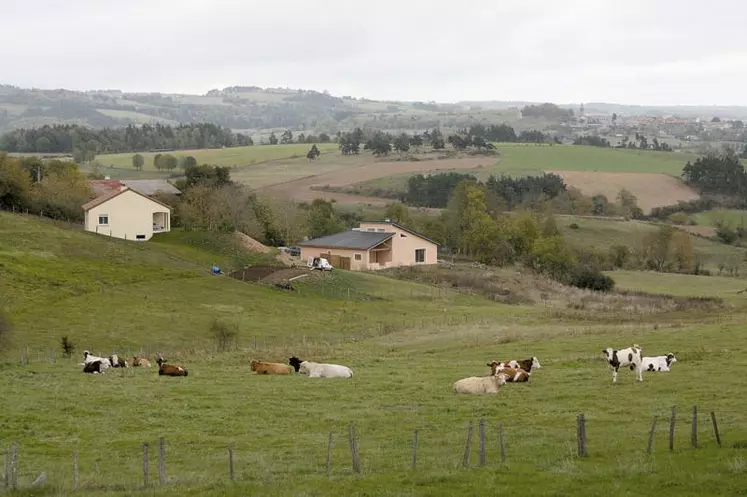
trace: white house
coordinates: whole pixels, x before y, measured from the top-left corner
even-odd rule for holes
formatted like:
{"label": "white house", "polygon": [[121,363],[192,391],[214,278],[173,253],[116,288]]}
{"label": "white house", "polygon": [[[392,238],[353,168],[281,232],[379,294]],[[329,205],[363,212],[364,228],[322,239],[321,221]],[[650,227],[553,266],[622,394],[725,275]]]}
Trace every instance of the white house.
{"label": "white house", "polygon": [[166,232],[170,231],[170,223],[171,207],[128,187],[111,191],[92,200],[82,206],[85,214],[84,226],[85,230],[108,236],[129,240],[142,241],[149,240],[155,233]]}

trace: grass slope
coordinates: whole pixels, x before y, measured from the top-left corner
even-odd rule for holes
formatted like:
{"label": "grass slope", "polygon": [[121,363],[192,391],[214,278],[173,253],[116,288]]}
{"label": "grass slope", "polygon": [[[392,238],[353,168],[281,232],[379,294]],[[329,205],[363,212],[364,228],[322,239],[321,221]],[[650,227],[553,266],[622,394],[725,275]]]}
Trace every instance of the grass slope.
{"label": "grass slope", "polygon": [[[634,173],[664,173],[679,177],[686,162],[694,157],[690,154],[603,148],[571,145],[540,146],[521,144],[496,144],[501,157],[494,166],[484,168],[473,173],[477,178],[484,181],[491,175],[507,174],[514,177],[541,174],[546,170]],[[408,179],[413,174],[400,174],[358,183],[351,185],[351,192],[359,192],[363,195],[372,195],[378,191],[397,192],[406,192]]]}
{"label": "grass slope", "polygon": [[[556,217],[557,224],[563,234],[572,245],[582,249],[593,249],[599,251],[607,251],[612,245],[623,244],[636,249],[646,234],[654,232],[659,228],[654,224],[638,221],[620,221],[605,219],[597,219],[584,217],[563,215]],[[690,235],[694,251],[703,257],[706,267],[711,270],[717,270],[717,263],[733,258],[744,262],[747,251],[742,248],[726,245],[710,239]],[[573,224],[577,224],[580,228],[574,230],[569,227]]]}
{"label": "grass slope", "polygon": [[[207,164],[221,166],[244,166],[274,160],[305,156],[311,146],[310,144],[291,144],[287,145],[234,147],[217,149],[180,150],[165,153],[169,153],[179,158],[192,155],[201,164]],[[132,164],[132,157],[135,153],[124,153],[122,154],[110,154],[97,156],[96,160],[105,166],[113,166],[117,168],[133,169]],[[145,160],[144,170],[157,172],[153,164],[154,153],[142,153]],[[316,144],[322,153],[338,149],[337,144]]]}
{"label": "grass slope", "polygon": [[740,227],[747,227],[747,211],[732,209],[716,209],[714,210],[698,213],[692,215],[698,226],[709,226],[716,227],[719,223],[733,229]]}
{"label": "grass slope", "polygon": [[[141,492],[156,495],[475,495],[526,492],[536,495],[641,495],[666,489],[678,495],[736,494],[747,484],[747,467],[742,449],[731,448],[747,440],[747,405],[741,372],[747,365],[742,308],[716,316],[696,312],[657,317],[655,323],[642,316],[621,315],[619,320],[599,322],[596,315],[537,307],[501,305],[478,297],[374,275],[337,272],[306,278],[292,294],[206,274],[203,262],[228,247],[185,234],[147,244],[123,243],[30,218],[0,214],[0,266],[3,296],[18,295],[6,305],[17,326],[14,343],[56,348],[59,335],[68,333],[78,345],[102,353],[140,347],[155,347],[190,370],[187,378],[158,377],[155,370],[108,371],[106,375],[83,375],[73,359],[33,357],[28,367],[17,366],[18,350],[12,347],[0,372],[0,440],[19,442],[19,481],[24,487],[45,470],[49,496],[72,492],[72,453],[79,450],[81,495],[132,495],[142,490],[142,441],[151,442],[150,482],[157,481],[157,440],[165,436],[167,485]],[[538,356],[543,365],[528,384],[507,385],[497,396],[454,396],[450,384],[462,377],[487,374],[487,360]],[[649,354],[677,352],[680,360],[669,374],[647,374],[643,384],[635,384],[632,371],[623,370],[616,386],[599,354],[603,347],[640,343]],[[280,377],[249,375],[249,358],[282,361],[291,354],[350,365],[356,373],[351,380],[315,380],[295,375]],[[461,469],[466,422],[486,419],[487,468]],[[205,330],[214,316],[238,323],[240,350],[217,355]],[[357,425],[363,477],[352,476],[346,434],[348,422]],[[586,414],[589,458],[575,459],[575,416]],[[700,450],[688,449],[690,407],[695,403],[701,409]],[[678,407],[675,453],[667,453],[665,428],[672,405]],[[691,276],[652,282],[658,291],[687,290]],[[725,446],[719,450],[711,435],[705,412],[717,412]],[[499,468],[496,424],[502,421],[507,440],[507,465]],[[644,453],[652,415],[660,417],[653,456]],[[227,443],[236,442],[236,483],[228,483]],[[418,469],[410,470],[412,432],[419,429]],[[324,475],[328,433],[334,436],[331,479]],[[719,363],[718,381],[704,381],[703,371]],[[92,268],[107,275],[103,292]],[[478,464],[476,436],[473,441],[472,467]]]}

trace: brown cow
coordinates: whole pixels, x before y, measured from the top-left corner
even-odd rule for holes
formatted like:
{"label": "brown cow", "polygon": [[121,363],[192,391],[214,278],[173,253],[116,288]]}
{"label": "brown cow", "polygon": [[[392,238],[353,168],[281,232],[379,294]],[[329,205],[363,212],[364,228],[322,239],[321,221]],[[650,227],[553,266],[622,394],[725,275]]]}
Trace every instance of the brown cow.
{"label": "brown cow", "polygon": [[170,364],[166,364],[166,360],[159,354],[156,362],[159,366],[159,375],[176,376],[188,376],[188,371],[184,367]]}
{"label": "brown cow", "polygon": [[151,367],[151,363],[146,358],[137,356],[134,356],[132,362],[133,367]]}
{"label": "brown cow", "polygon": [[521,368],[514,368],[506,367],[496,361],[487,364],[487,366],[491,367],[491,375],[495,375],[499,373],[506,375],[506,382],[527,382],[530,378],[530,373]]}
{"label": "brown cow", "polygon": [[279,363],[275,363],[263,362],[255,360],[252,360],[250,364],[253,374],[291,374],[292,368],[286,365]]}

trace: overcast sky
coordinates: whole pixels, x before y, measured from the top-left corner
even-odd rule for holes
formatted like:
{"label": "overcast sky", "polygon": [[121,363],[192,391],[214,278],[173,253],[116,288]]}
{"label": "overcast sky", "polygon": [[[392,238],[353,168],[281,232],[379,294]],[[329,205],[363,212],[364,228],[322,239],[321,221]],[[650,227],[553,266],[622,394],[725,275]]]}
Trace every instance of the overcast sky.
{"label": "overcast sky", "polygon": [[458,0],[438,9],[439,0],[278,0],[40,0],[34,1],[0,0],[3,24],[0,30],[0,82],[25,87],[199,93],[234,85],[301,88],[376,99],[456,101],[461,100],[526,100],[562,103],[600,101],[633,104],[690,104],[747,105],[747,36],[744,29],[747,12],[746,0],[711,0],[704,2],[677,0]]}

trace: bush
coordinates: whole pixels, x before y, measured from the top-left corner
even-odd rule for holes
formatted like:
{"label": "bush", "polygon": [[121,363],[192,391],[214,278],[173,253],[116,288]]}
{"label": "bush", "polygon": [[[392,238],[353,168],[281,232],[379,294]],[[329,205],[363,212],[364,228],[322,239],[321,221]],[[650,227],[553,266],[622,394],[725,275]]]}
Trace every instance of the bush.
{"label": "bush", "polygon": [[573,229],[575,230],[579,229],[579,225],[578,224],[574,222],[569,225],[569,229]]}
{"label": "bush", "polygon": [[69,340],[68,336],[63,336],[61,339],[61,344],[63,351],[64,356],[70,358],[74,353],[76,348],[73,342]]}
{"label": "bush", "polygon": [[216,342],[216,348],[218,352],[225,352],[237,349],[238,325],[226,323],[215,319],[211,325],[210,331]]}
{"label": "bush", "polygon": [[610,247],[609,255],[612,266],[618,268],[624,268],[627,264],[630,259],[632,252],[630,248],[627,245],[619,244]]}
{"label": "bush", "polygon": [[733,230],[726,226],[721,225],[716,229],[716,234],[719,240],[724,243],[730,245],[737,241],[739,237],[737,231]]}
{"label": "bush", "polygon": [[680,211],[673,214],[669,216],[669,220],[676,225],[685,225],[689,224],[690,217],[684,212]]}
{"label": "bush", "polygon": [[574,287],[596,291],[607,292],[612,290],[615,284],[614,280],[610,277],[600,272],[599,270],[587,265],[577,264],[571,271],[568,277],[567,284]]}

